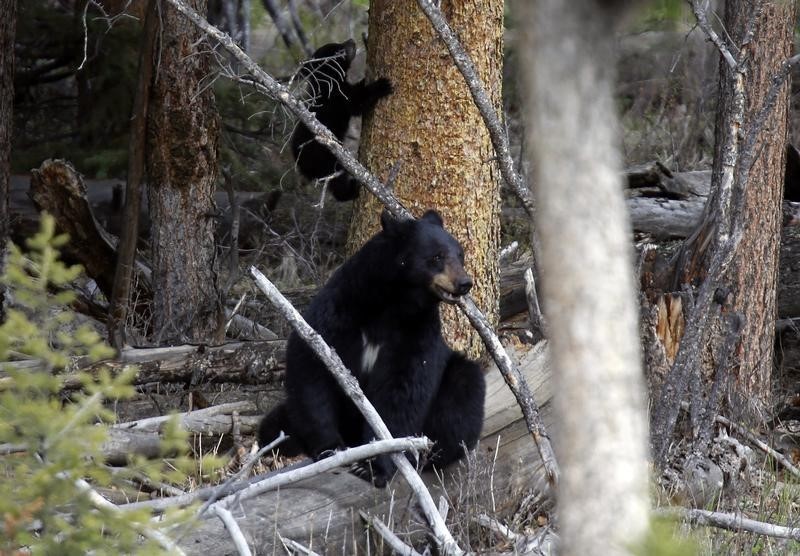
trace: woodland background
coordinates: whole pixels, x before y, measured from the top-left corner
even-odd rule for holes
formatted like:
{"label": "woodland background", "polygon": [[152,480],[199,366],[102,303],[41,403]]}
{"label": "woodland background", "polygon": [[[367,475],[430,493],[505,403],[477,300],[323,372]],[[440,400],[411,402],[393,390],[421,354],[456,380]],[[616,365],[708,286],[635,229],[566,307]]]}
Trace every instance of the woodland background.
{"label": "woodland background", "polygon": [[[563,553],[586,553],[586,546],[624,553],[650,523],[655,534],[633,548],[641,553],[795,553],[798,549],[797,390],[800,263],[800,162],[795,74],[795,2],[651,2],[632,10],[627,3],[533,3],[443,1],[440,9],[469,54],[508,143],[503,153],[422,7],[426,2],[291,0],[195,0],[187,3],[230,37],[278,83],[306,102],[294,77],[300,63],[321,44],[355,38],[360,53],[350,78],[390,76],[397,92],[362,121],[355,121],[344,143],[413,215],[436,207],[465,246],[476,285],[475,301],[533,391],[534,408],[516,409],[526,395],[508,391],[480,336],[450,307],[444,314],[452,344],[487,362],[490,393],[482,447],[465,466],[426,479],[459,546],[476,551],[550,553],[560,533]],[[132,398],[103,394],[119,425],[98,449],[98,458],[114,468],[134,468],[131,453],[159,463],[169,461],[158,446],[159,416],[181,411],[191,456],[217,455],[214,467],[156,483],[137,477],[113,484],[93,475],[89,488],[120,508],[160,512],[159,504],[247,474],[273,472],[293,463],[270,457],[254,458],[253,432],[260,415],[279,399],[287,321],[263,296],[246,270],[254,264],[300,311],[340,262],[374,232],[381,205],[365,190],[355,203],[337,203],[295,171],[288,141],[299,115],[266,88],[247,65],[163,1],[0,0],[3,78],[0,144],[10,151],[0,179],[9,192],[5,233],[20,246],[40,228],[39,210],[46,209],[71,240],[60,248],[65,262],[82,264],[86,273],[40,292],[44,297],[69,289],[75,321],[48,331],[44,343],[75,357],[46,365],[9,330],[1,388],[13,393],[21,372],[56,374],[55,399],[81,407],[85,375],[137,364]],[[335,470],[228,507],[253,552],[388,550],[386,536],[365,534],[359,510],[387,522],[410,546],[451,551],[399,478],[387,494]],[[185,552],[246,553],[209,515],[176,541]],[[69,352],[61,334],[77,335],[86,325],[118,350],[99,364]],[[554,509],[555,477],[540,439],[552,437],[562,475],[561,507]],[[0,459],[40,452],[2,437]],[[13,286],[7,289],[5,308],[32,310]],[[32,520],[46,510],[34,502],[14,520]],[[532,268],[544,307],[524,273]],[[680,519],[722,527],[690,529]],[[575,100],[571,114],[552,107]],[[733,63],[719,59],[727,44]],[[47,530],[27,525],[35,539]],[[650,443],[643,439],[650,410]],[[6,463],[7,480],[20,471]]]}

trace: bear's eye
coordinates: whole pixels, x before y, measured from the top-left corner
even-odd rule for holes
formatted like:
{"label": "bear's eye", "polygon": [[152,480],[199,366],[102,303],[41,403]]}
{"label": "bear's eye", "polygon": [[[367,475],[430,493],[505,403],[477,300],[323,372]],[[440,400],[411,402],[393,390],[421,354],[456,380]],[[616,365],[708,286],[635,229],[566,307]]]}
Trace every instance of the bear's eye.
{"label": "bear's eye", "polygon": [[444,257],[441,253],[438,253],[431,258],[430,261],[433,264],[439,264],[443,261]]}

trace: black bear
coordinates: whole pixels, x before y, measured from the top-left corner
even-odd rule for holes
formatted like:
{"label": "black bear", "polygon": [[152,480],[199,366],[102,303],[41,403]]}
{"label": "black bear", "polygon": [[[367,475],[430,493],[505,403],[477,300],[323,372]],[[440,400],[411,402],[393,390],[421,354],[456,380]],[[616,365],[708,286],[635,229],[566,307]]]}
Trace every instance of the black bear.
{"label": "black bear", "polygon": [[[347,82],[347,73],[356,53],[355,43],[352,39],[342,43],[326,44],[315,51],[310,59],[304,62],[298,74],[307,81],[307,91],[313,100],[309,108],[315,114],[317,119],[324,125],[341,141],[346,134],[351,117],[363,114],[371,109],[377,101],[393,92],[389,79],[381,78],[371,83],[362,80],[354,84]],[[329,181],[328,187],[335,198],[340,201],[353,200],[358,194],[360,185],[340,165],[328,149],[314,139],[314,135],[303,123],[298,123],[291,139],[291,147],[298,169],[307,179],[320,179],[341,172]]]}
{"label": "black bear", "polygon": [[[436,443],[425,465],[443,466],[457,460],[477,444],[483,421],[485,382],[481,366],[450,349],[442,338],[438,302],[452,303],[471,289],[473,280],[465,273],[463,248],[444,228],[440,215],[431,209],[418,220],[396,220],[385,211],[381,218],[382,229],[332,275],[303,315],[340,356],[395,437],[424,434]],[[283,430],[292,438],[279,449],[289,456],[301,451],[317,459],[343,447],[363,444],[375,438],[370,427],[306,343],[294,333],[289,338],[286,355],[286,401],[262,419],[258,443],[265,446]],[[382,487],[393,475],[396,468],[387,455],[355,468],[355,474]]]}

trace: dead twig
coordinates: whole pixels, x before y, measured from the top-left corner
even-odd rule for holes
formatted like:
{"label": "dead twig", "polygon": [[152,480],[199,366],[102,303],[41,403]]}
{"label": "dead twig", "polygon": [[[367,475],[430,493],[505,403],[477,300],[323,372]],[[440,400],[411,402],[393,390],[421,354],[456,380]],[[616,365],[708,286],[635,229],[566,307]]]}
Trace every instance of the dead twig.
{"label": "dead twig", "polygon": [[298,553],[303,554],[307,556],[321,556],[309,548],[301,544],[294,540],[285,538],[279,534],[278,535],[279,540],[283,543],[287,550],[291,550],[293,554],[294,553]]}
{"label": "dead twig", "polygon": [[377,517],[371,517],[360,509],[359,515],[369,526],[373,527],[378,534],[385,540],[395,554],[403,556],[423,556],[419,552],[399,538],[392,530]]}
{"label": "dead twig", "polygon": [[771,447],[761,440],[753,433],[743,426],[728,419],[720,415],[716,415],[714,419],[716,422],[733,430],[744,437],[755,446],[773,458],[785,468],[789,472],[794,476],[800,478],[800,470],[787,458],[782,454]]}
{"label": "dead twig", "polygon": [[487,348],[497,365],[506,383],[514,395],[522,411],[527,427],[535,442],[548,478],[549,483],[553,486],[557,485],[559,477],[559,470],[556,458],[545,426],[541,418],[538,406],[518,366],[513,363],[497,337],[491,329],[483,316],[475,305],[471,298],[460,298],[457,304],[461,309],[481,336]]}
{"label": "dead twig", "polygon": [[215,505],[211,511],[221,520],[228,532],[240,556],[252,556],[252,553],[246,540],[238,524],[230,511],[222,507]]}
{"label": "dead twig", "polygon": [[715,527],[736,532],[743,531],[766,536],[800,541],[800,528],[789,527],[758,521],[745,517],[741,513],[736,514],[717,512],[702,509],[670,507],[656,510],[656,515],[675,519],[698,525],[702,525]]}

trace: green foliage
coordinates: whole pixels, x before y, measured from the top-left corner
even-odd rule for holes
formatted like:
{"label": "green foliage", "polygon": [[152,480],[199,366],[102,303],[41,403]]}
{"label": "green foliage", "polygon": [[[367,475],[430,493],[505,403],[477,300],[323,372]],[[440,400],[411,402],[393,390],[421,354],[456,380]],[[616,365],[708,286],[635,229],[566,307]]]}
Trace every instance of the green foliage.
{"label": "green foliage", "polygon": [[698,554],[699,548],[696,542],[690,537],[679,536],[676,532],[676,524],[673,520],[658,518],[651,519],[651,527],[645,540],[639,545],[634,548],[633,553],[642,556],[692,556]]}
{"label": "green foliage", "polygon": [[[123,511],[109,504],[98,503],[93,487],[116,487],[120,480],[135,474],[155,480],[169,479],[183,481],[195,462],[184,456],[169,460],[169,474],[162,472],[163,461],[153,462],[134,457],[124,473],[113,473],[103,463],[103,445],[108,436],[108,424],[115,416],[102,402],[132,396],[133,367],[115,377],[107,370],[76,373],[84,388],[65,402],[60,396],[62,381],[53,371],[65,367],[71,358],[81,355],[93,363],[114,353],[89,326],[75,326],[74,317],[65,307],[75,296],[63,287],[80,275],[80,267],[67,267],[58,258],[58,250],[68,239],[55,234],[53,218],[43,214],[41,231],[27,243],[28,254],[11,245],[3,282],[10,290],[14,303],[0,329],[0,361],[6,362],[23,354],[26,360],[39,363],[34,367],[0,363],[7,376],[0,385],[0,446],[7,450],[0,450],[0,554],[11,554],[25,546],[38,554],[83,554],[162,553],[164,543],[152,540],[153,531],[172,526],[183,514],[174,514],[158,524],[150,521],[149,511]],[[164,448],[171,453],[186,451],[186,434],[173,424],[165,434]],[[22,451],[9,449],[18,445]]]}

